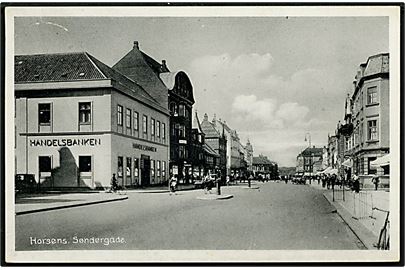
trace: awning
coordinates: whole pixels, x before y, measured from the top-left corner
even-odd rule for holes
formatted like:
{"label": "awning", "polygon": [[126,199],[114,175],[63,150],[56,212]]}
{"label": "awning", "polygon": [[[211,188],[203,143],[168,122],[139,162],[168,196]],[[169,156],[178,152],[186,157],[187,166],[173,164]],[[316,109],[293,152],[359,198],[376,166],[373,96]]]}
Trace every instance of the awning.
{"label": "awning", "polygon": [[321,173],[325,174],[329,172],[331,169],[332,171],[332,167],[327,167],[326,169],[321,172]]}
{"label": "awning", "polygon": [[351,168],[352,166],[352,160],[351,159],[347,159],[342,163],[342,167],[343,166]]}
{"label": "awning", "polygon": [[386,166],[390,164],[390,156],[388,153],[387,155],[380,157],[375,160],[371,162],[370,161],[370,166],[377,167],[381,167]]}

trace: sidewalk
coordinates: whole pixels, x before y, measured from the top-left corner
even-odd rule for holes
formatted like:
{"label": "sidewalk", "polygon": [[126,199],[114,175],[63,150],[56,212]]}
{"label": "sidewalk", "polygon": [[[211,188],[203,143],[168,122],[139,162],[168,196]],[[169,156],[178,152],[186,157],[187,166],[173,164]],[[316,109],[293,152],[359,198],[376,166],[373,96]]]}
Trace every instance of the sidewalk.
{"label": "sidewalk", "polygon": [[[165,186],[157,186],[153,187],[150,187],[134,189],[127,189],[126,191],[129,193],[165,193],[169,192],[169,187]],[[195,188],[194,184],[187,184],[189,185],[181,184],[183,185],[178,185],[176,191],[181,191],[194,190]]]}
{"label": "sidewalk", "polygon": [[310,187],[323,190],[325,198],[333,205],[335,206],[339,214],[351,229],[359,238],[368,249],[374,249],[376,248],[372,245],[378,242],[380,231],[383,228],[387,213],[372,208],[376,208],[384,210],[389,210],[389,197],[390,193],[384,190],[379,190],[375,191],[371,189],[362,190],[358,193],[354,193],[349,189],[345,188],[343,201],[343,190],[339,188],[335,189],[334,196],[332,190],[328,190],[324,188],[316,183],[312,183]]}
{"label": "sidewalk", "polygon": [[15,214],[20,215],[53,210],[76,207],[88,205],[117,201],[128,199],[128,197],[124,195],[114,194],[102,192],[98,193],[71,193],[49,194],[34,194],[20,195],[16,197],[15,202]]}

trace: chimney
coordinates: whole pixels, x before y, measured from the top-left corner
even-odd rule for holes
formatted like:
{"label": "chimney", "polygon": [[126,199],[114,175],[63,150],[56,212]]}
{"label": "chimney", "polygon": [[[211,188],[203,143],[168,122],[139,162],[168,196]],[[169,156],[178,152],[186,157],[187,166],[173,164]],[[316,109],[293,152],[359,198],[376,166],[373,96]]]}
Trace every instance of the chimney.
{"label": "chimney", "polygon": [[166,64],[166,60],[162,60],[162,67],[166,69],[167,68]]}
{"label": "chimney", "polygon": [[208,116],[206,112],[204,115],[204,121],[208,121]]}
{"label": "chimney", "polygon": [[139,42],[138,41],[134,41],[133,43],[133,47],[134,49],[138,49],[139,51]]}
{"label": "chimney", "polygon": [[214,116],[212,120],[213,125],[216,126],[216,114],[214,114]]}

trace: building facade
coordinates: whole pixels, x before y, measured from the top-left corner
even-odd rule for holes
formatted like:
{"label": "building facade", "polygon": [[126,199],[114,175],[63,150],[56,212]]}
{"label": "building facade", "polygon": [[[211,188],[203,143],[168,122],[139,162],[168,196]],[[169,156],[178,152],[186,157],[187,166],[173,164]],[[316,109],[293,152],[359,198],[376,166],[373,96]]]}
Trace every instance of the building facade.
{"label": "building facade", "polygon": [[351,134],[347,137],[347,141],[345,146],[347,155],[351,157],[353,161],[353,172],[360,176],[363,183],[371,185],[371,179],[373,175],[383,176],[389,174],[388,168],[374,167],[369,164],[376,159],[389,153],[390,142],[389,137],[389,57],[389,53],[373,55],[369,57],[366,63],[360,65],[358,72],[353,83],[354,88],[350,101],[351,105],[350,122],[353,125]]}
{"label": "building facade", "polygon": [[141,86],[156,100],[163,106],[169,109],[170,113],[169,135],[170,139],[170,154],[169,169],[171,174],[178,175],[180,182],[184,182],[188,180],[192,174],[192,159],[191,155],[192,139],[192,107],[194,103],[193,88],[190,79],[184,71],[171,72],[168,68],[165,59],[160,63],[140,50],[139,43],[135,40],[133,49],[129,52],[112,67],[131,79]]}
{"label": "building facade", "polygon": [[167,127],[169,123],[169,113],[167,107],[162,105],[135,82],[109,67],[87,53],[68,53],[62,54],[24,55],[15,56],[15,100],[16,112],[15,116],[16,140],[16,174],[34,174],[37,182],[41,188],[89,188],[94,189],[109,186],[112,174],[116,175],[119,185],[128,186],[146,186],[165,182],[167,175],[169,151],[169,139],[167,135]]}
{"label": "building facade", "polygon": [[314,174],[321,170],[322,166],[323,150],[323,148],[317,148],[314,146],[311,147],[308,147],[300,153],[297,157],[297,169],[296,171],[300,173],[303,172],[305,176],[306,175],[316,175]]}
{"label": "building facade", "polygon": [[278,167],[277,163],[274,162],[270,160],[267,156],[259,155],[260,156],[253,157],[253,161],[252,165],[253,173],[255,178],[268,179],[266,180],[274,179],[272,180],[277,179],[278,175],[279,177]]}

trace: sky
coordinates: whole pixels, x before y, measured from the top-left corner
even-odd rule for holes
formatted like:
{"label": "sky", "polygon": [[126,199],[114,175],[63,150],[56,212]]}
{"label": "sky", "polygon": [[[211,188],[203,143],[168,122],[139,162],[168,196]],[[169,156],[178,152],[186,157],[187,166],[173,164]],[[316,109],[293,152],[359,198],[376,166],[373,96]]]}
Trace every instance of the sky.
{"label": "sky", "polygon": [[200,118],[206,113],[211,120],[215,114],[217,119],[225,120],[231,128],[237,130],[243,144],[249,139],[253,146],[255,156],[261,154],[266,155],[281,166],[295,166],[297,154],[308,146],[305,136],[309,132],[312,145],[319,147],[326,145],[328,134],[334,134],[337,122],[343,119],[345,98],[352,89],[352,82],[360,64],[366,62],[369,56],[388,51],[388,17],[193,17],[182,18],[166,17],[20,17],[15,19],[15,54],[32,54],[86,51],[109,66],[113,65],[131,49],[135,40],[139,42],[140,49],[159,62],[165,58],[170,71],[182,70],[187,73],[192,83],[196,102],[194,106]]}

